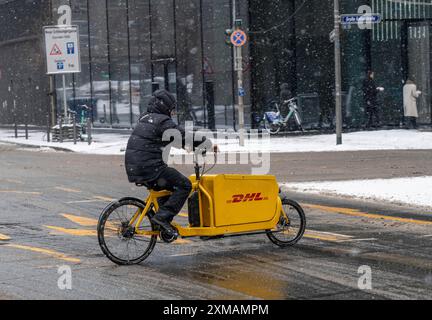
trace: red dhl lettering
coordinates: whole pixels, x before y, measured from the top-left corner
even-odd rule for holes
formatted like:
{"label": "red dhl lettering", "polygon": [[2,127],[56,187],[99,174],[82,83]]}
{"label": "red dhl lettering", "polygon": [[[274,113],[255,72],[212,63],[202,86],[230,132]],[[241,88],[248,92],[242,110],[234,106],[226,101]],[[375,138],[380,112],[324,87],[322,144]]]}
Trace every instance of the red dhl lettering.
{"label": "red dhl lettering", "polygon": [[259,201],[268,200],[268,197],[262,197],[261,194],[263,193],[250,193],[246,194],[243,194],[233,195],[231,200],[227,200],[227,203],[239,203],[244,202]]}

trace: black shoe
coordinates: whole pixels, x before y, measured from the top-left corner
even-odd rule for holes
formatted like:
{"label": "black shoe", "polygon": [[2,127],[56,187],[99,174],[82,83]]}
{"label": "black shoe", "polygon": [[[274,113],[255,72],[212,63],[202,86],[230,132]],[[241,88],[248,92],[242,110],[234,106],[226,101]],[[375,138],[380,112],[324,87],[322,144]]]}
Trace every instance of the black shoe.
{"label": "black shoe", "polygon": [[167,233],[168,234],[172,236],[178,237],[178,233],[168,221],[167,220],[169,219],[163,219],[165,218],[161,217],[156,214],[151,220],[154,224],[158,225],[166,231]]}

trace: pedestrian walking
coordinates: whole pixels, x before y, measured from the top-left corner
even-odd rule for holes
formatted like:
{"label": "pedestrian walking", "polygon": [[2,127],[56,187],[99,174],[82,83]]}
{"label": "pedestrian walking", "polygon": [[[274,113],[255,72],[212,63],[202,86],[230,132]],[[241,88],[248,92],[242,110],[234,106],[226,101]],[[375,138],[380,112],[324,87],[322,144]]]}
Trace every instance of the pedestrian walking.
{"label": "pedestrian walking", "polygon": [[384,87],[378,87],[375,81],[375,74],[373,71],[369,71],[365,80],[364,79],[363,88],[364,104],[365,108],[367,123],[367,128],[376,127],[380,127],[380,119],[378,106],[377,102],[377,98],[378,92],[384,92]]}
{"label": "pedestrian walking", "polygon": [[405,84],[403,88],[404,111],[404,115],[406,119],[406,124],[408,129],[416,129],[417,127],[418,110],[417,107],[417,99],[421,96],[422,92],[418,90],[416,84],[412,80],[408,79]]}

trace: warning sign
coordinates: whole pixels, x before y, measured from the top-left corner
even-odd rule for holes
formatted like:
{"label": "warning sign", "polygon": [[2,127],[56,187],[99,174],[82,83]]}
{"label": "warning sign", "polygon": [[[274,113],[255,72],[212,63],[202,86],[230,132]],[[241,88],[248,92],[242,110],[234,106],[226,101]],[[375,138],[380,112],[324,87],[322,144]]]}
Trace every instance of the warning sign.
{"label": "warning sign", "polygon": [[69,26],[63,25],[61,26],[50,26],[44,27],[47,70],[47,75],[56,74],[77,73],[81,72],[80,52],[79,41],[79,31],[78,26]]}
{"label": "warning sign", "polygon": [[57,44],[53,44],[55,45],[52,47],[50,55],[52,56],[61,55],[62,55],[62,53],[60,49]]}

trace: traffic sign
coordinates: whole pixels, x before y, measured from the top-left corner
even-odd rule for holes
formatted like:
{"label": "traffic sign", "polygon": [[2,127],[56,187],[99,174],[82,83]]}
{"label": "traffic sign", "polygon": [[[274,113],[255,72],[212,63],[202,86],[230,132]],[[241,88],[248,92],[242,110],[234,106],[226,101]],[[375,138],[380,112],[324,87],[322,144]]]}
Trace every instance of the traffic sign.
{"label": "traffic sign", "polygon": [[374,13],[370,14],[347,14],[341,15],[341,24],[345,25],[362,24],[368,23],[375,24],[380,23],[382,19],[381,15],[379,14]]}
{"label": "traffic sign", "polygon": [[51,50],[50,55],[53,56],[57,56],[62,55],[62,53],[60,49],[57,44],[54,44]]}
{"label": "traffic sign", "polygon": [[231,42],[234,46],[239,47],[243,46],[246,44],[247,40],[247,36],[245,32],[242,30],[238,29],[234,31],[231,36]]}
{"label": "traffic sign", "polygon": [[79,31],[78,26],[65,26],[48,26],[43,28],[45,37],[47,72],[48,75],[56,74],[77,73],[81,72],[81,66],[79,44]]}
{"label": "traffic sign", "polygon": [[243,88],[239,88],[238,93],[238,94],[240,97],[244,97],[246,94],[245,89]]}

